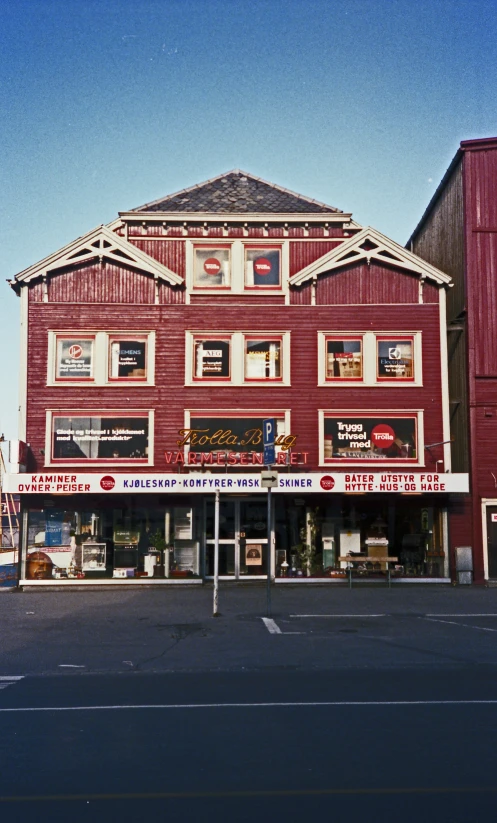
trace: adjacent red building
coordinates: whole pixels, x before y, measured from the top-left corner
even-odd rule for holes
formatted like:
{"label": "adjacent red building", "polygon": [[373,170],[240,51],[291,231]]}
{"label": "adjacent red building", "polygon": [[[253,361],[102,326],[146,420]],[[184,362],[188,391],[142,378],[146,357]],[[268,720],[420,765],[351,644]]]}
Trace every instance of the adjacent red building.
{"label": "adjacent red building", "polygon": [[[23,513],[21,585],[48,585],[54,578],[82,583],[155,583],[209,578],[213,574],[215,490],[220,490],[220,575],[232,579],[258,579],[269,570],[278,583],[290,578],[341,580],[348,552],[364,556],[364,571],[383,572],[387,563],[373,558],[389,556],[396,581],[450,581],[452,569],[448,519],[463,510],[468,479],[464,469],[452,473],[446,334],[446,295],[452,282],[449,275],[370,228],[361,228],[349,214],[237,170],[125,213],[110,225],[98,228],[16,276],[11,285],[21,298],[23,383],[20,438],[29,444],[27,471],[7,478],[8,490],[21,494]],[[261,484],[264,419],[274,420],[277,481],[269,540],[265,489]]]}
{"label": "adjacent red building", "polygon": [[454,511],[451,523],[460,545],[472,546],[476,582],[497,579],[497,352],[495,344],[497,323],[497,138],[462,141],[459,149],[408,244],[410,250],[451,275],[453,288],[448,291],[447,305],[449,373],[452,445],[452,462],[455,471],[470,472],[471,496],[462,501],[458,514]]}

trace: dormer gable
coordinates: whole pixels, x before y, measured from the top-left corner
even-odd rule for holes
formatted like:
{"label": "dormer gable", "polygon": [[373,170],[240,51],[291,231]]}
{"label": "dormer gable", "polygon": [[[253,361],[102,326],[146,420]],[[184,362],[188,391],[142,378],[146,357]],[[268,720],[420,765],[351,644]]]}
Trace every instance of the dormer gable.
{"label": "dormer gable", "polygon": [[369,263],[373,261],[393,266],[398,269],[402,269],[411,274],[416,274],[423,280],[430,280],[439,285],[451,285],[451,278],[447,275],[371,227],[367,227],[345,241],[292,276],[289,281],[291,286],[300,286],[307,281],[336,270],[341,269],[352,263],[361,262]]}
{"label": "dormer gable", "polygon": [[97,260],[107,260],[119,265],[125,265],[145,274],[164,281],[173,286],[183,285],[183,279],[168,268],[129,242],[106,226],[101,225],[39,262],[19,273],[10,284],[14,290],[18,292],[22,286],[35,280],[39,277],[45,278],[50,275],[72,266],[77,266]]}

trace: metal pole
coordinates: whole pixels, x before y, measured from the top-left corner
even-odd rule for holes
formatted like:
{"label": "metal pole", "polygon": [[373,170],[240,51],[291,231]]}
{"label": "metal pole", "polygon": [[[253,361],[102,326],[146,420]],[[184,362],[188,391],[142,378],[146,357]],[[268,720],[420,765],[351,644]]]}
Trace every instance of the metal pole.
{"label": "metal pole", "polygon": [[271,487],[269,487],[267,491],[267,617],[271,617],[271,567],[272,551],[271,540],[272,536],[271,523]]}
{"label": "metal pole", "polygon": [[218,596],[219,574],[219,490],[216,490],[215,495],[214,526],[214,536],[215,540],[214,547],[214,579],[213,602],[213,615],[214,617],[218,616]]}

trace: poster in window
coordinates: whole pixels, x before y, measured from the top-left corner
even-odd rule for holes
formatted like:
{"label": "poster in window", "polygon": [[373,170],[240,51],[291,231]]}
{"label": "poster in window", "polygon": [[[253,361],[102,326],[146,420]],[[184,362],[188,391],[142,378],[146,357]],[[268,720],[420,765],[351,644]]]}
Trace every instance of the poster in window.
{"label": "poster in window", "polygon": [[262,565],[262,544],[247,544],[245,548],[245,562],[247,566],[251,565],[255,565],[259,566]]}
{"label": "poster in window", "polygon": [[281,377],[281,340],[246,340],[246,347],[245,372],[246,379],[277,379]]}
{"label": "poster in window", "polygon": [[196,378],[229,378],[230,374],[230,340],[214,340],[216,339],[200,340],[196,339],[194,345],[195,371],[194,373]]}
{"label": "poster in window", "polygon": [[111,342],[111,378],[146,378],[146,340],[127,339],[125,340],[116,340]]}
{"label": "poster in window", "polygon": [[62,379],[91,379],[93,375],[93,350],[94,342],[93,338],[57,338],[57,360],[56,377]]}
{"label": "poster in window", "polygon": [[377,341],[378,352],[377,361],[378,359],[377,373],[378,379],[385,380],[412,380],[414,375],[413,364],[413,339],[403,339],[383,339]]}
{"label": "poster in window", "polygon": [[382,460],[417,461],[417,419],[415,415],[404,415],[392,416],[388,414],[384,416],[366,417],[342,415],[327,415],[324,419],[324,462],[332,462],[336,460]]}
{"label": "poster in window", "polygon": [[326,379],[331,380],[335,379],[340,380],[362,380],[363,374],[363,364],[362,339],[332,338],[326,339]]}
{"label": "poster in window", "polygon": [[226,287],[230,285],[230,253],[229,248],[222,248],[211,247],[207,248],[196,248],[194,256],[194,282],[195,286],[204,288],[221,287]]}
{"label": "poster in window", "polygon": [[245,282],[248,287],[278,287],[280,284],[280,249],[270,249],[262,247],[255,249],[246,249],[245,254]]}
{"label": "poster in window", "polygon": [[55,414],[52,421],[52,455],[54,460],[104,460],[108,461],[125,459],[146,462],[148,453],[149,422],[147,417],[60,416]]}

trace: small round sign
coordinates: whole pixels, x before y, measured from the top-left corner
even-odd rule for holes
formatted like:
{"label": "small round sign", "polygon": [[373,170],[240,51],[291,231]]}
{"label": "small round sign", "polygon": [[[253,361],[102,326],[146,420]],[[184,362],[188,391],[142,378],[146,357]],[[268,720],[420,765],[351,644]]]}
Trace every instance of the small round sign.
{"label": "small round sign", "polygon": [[83,348],[78,344],[74,344],[70,346],[69,350],[69,354],[72,358],[77,359],[81,357],[83,353]]}
{"label": "small round sign", "polygon": [[264,257],[261,257],[254,261],[254,270],[257,275],[261,275],[265,276],[270,274],[272,267],[270,260]]}
{"label": "small round sign", "polygon": [[327,491],[329,491],[333,489],[335,484],[334,478],[328,475],[324,475],[320,480],[320,484],[323,489]]}
{"label": "small round sign", "polygon": [[115,479],[111,476],[105,476],[101,478],[100,483],[101,488],[106,491],[110,491],[114,488],[115,484]]}
{"label": "small round sign", "polygon": [[209,275],[218,275],[221,270],[221,262],[216,258],[207,258],[204,263],[204,271]]}
{"label": "small round sign", "polygon": [[387,424],[378,424],[371,430],[371,439],[376,447],[384,449],[389,448],[393,443],[395,439],[395,433],[392,427]]}

